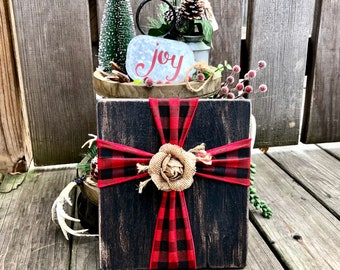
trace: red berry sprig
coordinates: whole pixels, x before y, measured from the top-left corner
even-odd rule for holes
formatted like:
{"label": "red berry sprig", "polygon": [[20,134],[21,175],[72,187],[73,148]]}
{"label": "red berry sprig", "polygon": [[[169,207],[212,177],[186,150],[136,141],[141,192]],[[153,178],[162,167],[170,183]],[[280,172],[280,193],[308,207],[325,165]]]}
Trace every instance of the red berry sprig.
{"label": "red berry sprig", "polygon": [[153,86],[154,82],[152,78],[148,77],[144,79],[144,82],[147,88],[151,88]]}
{"label": "red berry sprig", "polygon": [[196,80],[199,82],[203,82],[205,80],[205,76],[204,73],[198,73],[196,77]]}
{"label": "red berry sprig", "polygon": [[[241,98],[245,96],[250,93],[267,92],[267,87],[265,84],[261,84],[255,91],[253,86],[248,83],[256,77],[258,71],[265,68],[267,66],[266,61],[262,60],[258,62],[256,69],[252,69],[247,72],[244,76],[244,78],[235,84],[235,75],[240,73],[241,69],[239,65],[236,65],[232,67],[225,63],[222,69],[226,68],[232,72],[221,85],[220,91],[215,98],[221,98],[234,99]],[[221,67],[218,68],[221,70]]]}

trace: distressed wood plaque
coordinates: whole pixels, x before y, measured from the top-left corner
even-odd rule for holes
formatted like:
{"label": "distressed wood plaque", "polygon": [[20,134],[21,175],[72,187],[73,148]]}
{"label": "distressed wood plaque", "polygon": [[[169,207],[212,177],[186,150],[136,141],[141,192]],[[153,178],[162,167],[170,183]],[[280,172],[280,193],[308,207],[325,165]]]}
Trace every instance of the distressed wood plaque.
{"label": "distressed wood plaque", "polygon": [[[185,191],[185,195],[194,242],[198,269],[215,269],[240,268],[246,265],[248,224],[248,188],[244,186],[225,183],[195,176],[193,185]],[[140,181],[136,180],[100,189],[99,223],[100,227],[100,259],[101,269],[148,269],[157,215],[163,191],[158,191],[153,183],[149,183],[140,195],[137,188]],[[147,99],[103,99],[98,104],[98,135],[99,139],[115,142],[153,153],[157,153],[161,143]],[[206,144],[206,149],[210,149],[229,143],[248,138],[249,130],[250,102],[246,100],[211,100],[205,99],[199,101],[197,110],[183,148],[187,150],[203,142]]]}

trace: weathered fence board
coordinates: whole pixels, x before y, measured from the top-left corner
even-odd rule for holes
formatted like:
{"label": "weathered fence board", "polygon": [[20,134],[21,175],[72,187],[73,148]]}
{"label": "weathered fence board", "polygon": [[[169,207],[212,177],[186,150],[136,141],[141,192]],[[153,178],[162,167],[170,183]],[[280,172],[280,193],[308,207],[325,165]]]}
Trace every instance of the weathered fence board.
{"label": "weathered fence board", "polygon": [[211,1],[215,16],[219,26],[219,29],[214,33],[213,42],[213,48],[211,52],[210,60],[212,65],[217,65],[224,62],[226,60],[232,65],[236,64],[240,64],[241,60],[241,45],[242,23],[242,0],[228,0],[226,1]]}
{"label": "weathered fence board", "polygon": [[79,148],[86,139],[89,132],[95,133],[96,128],[95,109],[95,98],[92,86],[92,65],[88,2],[84,0],[68,1],[64,0],[48,2],[41,0],[26,1],[12,0],[17,33],[17,41],[21,66],[20,69],[27,108],[34,160],[38,165],[72,162],[79,160]]}
{"label": "weathered fence board", "polygon": [[0,62],[0,98],[0,172],[11,172],[18,158],[25,156],[28,162],[31,158],[29,138],[23,116],[23,103],[21,103],[19,82],[16,67],[12,40],[11,36],[12,34],[10,26],[10,14],[8,0],[0,2]]}
{"label": "weathered fence board", "polygon": [[340,14],[340,1],[332,1],[317,1],[315,16],[315,21],[312,38],[313,50],[313,62],[312,73],[308,78],[304,121],[302,133],[302,141],[307,143],[340,141],[340,93],[339,89],[340,81]]}
{"label": "weathered fence board", "polygon": [[[2,27],[4,35],[1,42],[1,51],[1,62],[3,87],[0,103],[1,121],[0,138],[2,142],[0,148],[1,152],[0,163],[8,169],[16,159],[24,154],[30,157],[28,137],[32,140],[33,155],[37,164],[48,164],[78,161],[79,148],[90,132],[95,133],[95,102],[92,86],[92,72],[97,65],[97,54],[100,23],[105,0],[52,1],[48,3],[41,0],[26,1],[8,0],[2,3]],[[340,4],[335,1],[278,1],[210,0],[219,28],[214,34],[214,45],[210,59],[213,66],[226,60],[231,64],[245,63],[242,68],[254,68],[258,60],[263,59],[267,61],[269,67],[258,75],[253,84],[267,83],[269,91],[265,94],[257,95],[253,100],[253,109],[257,122],[257,147],[294,144],[298,142],[300,127],[304,78],[307,55],[307,44],[314,20],[314,27],[312,38],[313,58],[308,69],[312,71],[308,81],[302,138],[303,142],[321,142],[338,141],[340,137],[339,92],[335,89],[339,82],[339,33],[338,28],[339,22]],[[12,24],[17,29],[13,32],[18,56],[17,66],[14,65],[14,56],[9,48],[5,37],[9,35],[8,15],[4,15],[4,7],[10,2],[14,12]],[[247,20],[246,51],[241,51],[241,24]],[[140,0],[130,0],[134,17]],[[27,115],[30,134],[26,131],[22,115]],[[153,16],[157,9],[147,9],[147,15]],[[15,83],[16,77],[15,72],[19,73],[19,83]],[[158,5],[162,1],[152,1],[151,5]],[[314,18],[314,3],[317,3],[316,10]],[[22,92],[20,97],[19,85]],[[247,1],[249,6],[244,6]]]}
{"label": "weathered fence board", "polygon": [[307,55],[307,49],[311,19],[314,2],[313,0],[281,1],[275,1],[269,0],[259,1],[249,1],[248,13],[247,36],[247,44],[249,55],[249,68],[256,68],[258,60],[263,59],[267,61],[268,66],[255,80],[255,84],[266,83],[268,87],[267,93],[263,94],[258,94],[253,100],[253,112],[257,121],[257,131],[256,146],[263,147],[267,146],[280,145],[296,144],[298,141],[304,82],[304,78]]}

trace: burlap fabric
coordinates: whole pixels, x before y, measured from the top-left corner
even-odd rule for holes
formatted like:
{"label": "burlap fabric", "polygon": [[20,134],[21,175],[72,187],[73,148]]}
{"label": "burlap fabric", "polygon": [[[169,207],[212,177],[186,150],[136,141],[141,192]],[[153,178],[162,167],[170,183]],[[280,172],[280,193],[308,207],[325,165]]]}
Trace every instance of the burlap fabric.
{"label": "burlap fabric", "polygon": [[182,191],[190,187],[194,181],[193,177],[196,172],[196,161],[199,160],[207,164],[211,164],[211,157],[204,149],[204,143],[194,148],[187,151],[177,145],[169,144],[169,143],[161,146],[158,153],[155,154],[150,161],[149,166],[144,166],[138,163],[137,168],[139,173],[147,170],[151,178],[140,183],[139,192],[141,193],[144,186],[151,180],[152,180],[158,189],[164,191]]}

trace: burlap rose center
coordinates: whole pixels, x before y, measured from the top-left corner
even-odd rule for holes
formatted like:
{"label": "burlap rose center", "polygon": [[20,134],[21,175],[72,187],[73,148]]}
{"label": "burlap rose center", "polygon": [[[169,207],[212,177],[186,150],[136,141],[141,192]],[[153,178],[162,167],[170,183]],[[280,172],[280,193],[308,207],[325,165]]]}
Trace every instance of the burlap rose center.
{"label": "burlap rose center", "polygon": [[153,181],[159,190],[166,191],[172,191],[170,190],[180,191],[184,190],[188,188],[192,185],[193,181],[193,177],[196,172],[196,158],[194,154],[190,152],[185,151],[180,147],[176,145],[169,144],[165,144],[160,147],[159,152],[154,155],[150,161],[148,171],[152,181]]}

